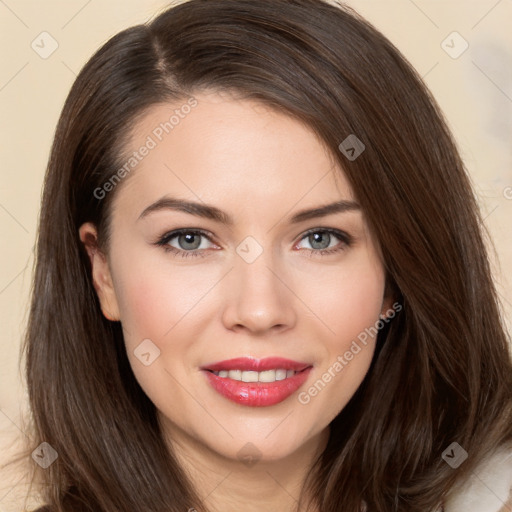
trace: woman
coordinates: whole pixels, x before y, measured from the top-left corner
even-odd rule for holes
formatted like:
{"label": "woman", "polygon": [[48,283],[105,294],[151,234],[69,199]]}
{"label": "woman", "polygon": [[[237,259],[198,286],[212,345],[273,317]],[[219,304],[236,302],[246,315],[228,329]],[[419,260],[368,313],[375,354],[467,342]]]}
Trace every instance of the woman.
{"label": "woman", "polygon": [[447,497],[492,455],[511,445],[511,360],[482,237],[481,220],[465,169],[438,107],[415,72],[392,44],[353,11],[318,0],[192,0],[159,14],[151,23],[126,29],[106,43],[84,67],[69,94],[58,125],[45,182],[38,241],[36,275],[27,336],[27,375],[36,436],[41,443],[34,453],[46,490],[47,511],[229,511],[234,509],[296,511],[442,511]]}

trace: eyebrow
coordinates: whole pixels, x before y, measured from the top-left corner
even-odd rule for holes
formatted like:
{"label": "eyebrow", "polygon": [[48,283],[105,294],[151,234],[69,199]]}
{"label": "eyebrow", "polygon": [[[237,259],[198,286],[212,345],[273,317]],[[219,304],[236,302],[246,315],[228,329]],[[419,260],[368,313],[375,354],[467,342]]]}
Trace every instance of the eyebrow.
{"label": "eyebrow", "polygon": [[[203,203],[183,200],[166,196],[153,203],[143,210],[138,219],[139,220],[154,212],[165,210],[170,210],[179,211],[215,221],[228,226],[234,226],[234,219],[229,214],[214,206]],[[337,213],[341,213],[361,210],[360,205],[353,201],[341,200],[333,203],[313,208],[301,210],[293,215],[289,222],[295,224],[311,219],[318,218]]]}

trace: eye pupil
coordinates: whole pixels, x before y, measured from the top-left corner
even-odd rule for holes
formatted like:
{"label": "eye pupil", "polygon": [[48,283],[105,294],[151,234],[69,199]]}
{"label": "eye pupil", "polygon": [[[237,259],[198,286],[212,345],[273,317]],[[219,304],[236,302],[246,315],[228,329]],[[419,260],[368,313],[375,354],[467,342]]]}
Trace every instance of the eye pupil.
{"label": "eye pupil", "polygon": [[[325,249],[329,246],[330,242],[330,235],[329,233],[321,232],[316,232],[318,233],[314,233],[309,236],[311,245],[313,248],[323,250],[321,249]],[[315,244],[320,244],[320,247],[315,246]]]}
{"label": "eye pupil", "polygon": [[[179,243],[182,248],[185,249],[195,250],[196,249],[200,246],[200,236],[196,234],[190,233],[188,233],[184,235],[180,235],[179,239]],[[196,239],[196,243],[193,242],[194,238]],[[188,245],[186,244],[191,244],[192,246]]]}

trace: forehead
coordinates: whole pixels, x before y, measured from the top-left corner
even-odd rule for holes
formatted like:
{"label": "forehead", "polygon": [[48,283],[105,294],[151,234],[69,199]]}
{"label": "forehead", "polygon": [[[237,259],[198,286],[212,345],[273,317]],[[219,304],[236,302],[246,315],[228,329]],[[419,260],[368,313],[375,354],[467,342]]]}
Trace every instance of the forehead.
{"label": "forehead", "polygon": [[133,164],[128,166],[116,200],[126,206],[142,208],[147,201],[156,200],[165,193],[217,203],[231,204],[235,210],[255,208],[275,208],[280,205],[291,208],[295,202],[304,207],[311,203],[326,203],[337,199],[356,200],[342,170],[324,144],[308,126],[284,113],[252,100],[235,98],[231,95],[211,92],[196,94],[193,98],[153,106],[137,119],[121,161]]}

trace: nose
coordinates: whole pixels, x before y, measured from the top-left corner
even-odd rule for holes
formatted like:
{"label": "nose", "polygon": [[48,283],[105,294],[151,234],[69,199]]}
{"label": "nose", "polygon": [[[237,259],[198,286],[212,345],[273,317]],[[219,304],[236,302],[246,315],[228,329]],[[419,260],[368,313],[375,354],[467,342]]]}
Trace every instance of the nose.
{"label": "nose", "polygon": [[295,297],[284,270],[273,262],[270,254],[265,251],[252,263],[247,262],[242,258],[236,257],[233,269],[224,283],[225,289],[225,298],[222,320],[226,328],[235,331],[241,331],[245,330],[258,335],[286,330],[294,326],[296,322],[296,313],[294,309]]}

